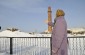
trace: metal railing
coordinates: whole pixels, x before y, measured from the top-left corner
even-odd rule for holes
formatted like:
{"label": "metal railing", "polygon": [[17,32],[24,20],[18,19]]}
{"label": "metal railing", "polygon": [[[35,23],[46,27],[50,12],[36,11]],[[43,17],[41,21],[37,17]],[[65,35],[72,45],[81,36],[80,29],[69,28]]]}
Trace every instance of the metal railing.
{"label": "metal railing", "polygon": [[[22,55],[51,55],[52,45],[51,41],[51,37],[0,37],[0,52],[5,52],[7,54]],[[68,55],[85,55],[85,36],[80,37],[82,36],[78,37],[68,37],[68,43],[69,41],[68,46]]]}
{"label": "metal railing", "polygon": [[3,52],[7,54],[21,55],[51,55],[51,37],[0,37],[0,52]]}
{"label": "metal railing", "polygon": [[79,37],[68,37],[69,44],[67,45],[69,45],[68,48],[68,55],[85,55],[85,36],[79,36],[81,37],[77,36]]}

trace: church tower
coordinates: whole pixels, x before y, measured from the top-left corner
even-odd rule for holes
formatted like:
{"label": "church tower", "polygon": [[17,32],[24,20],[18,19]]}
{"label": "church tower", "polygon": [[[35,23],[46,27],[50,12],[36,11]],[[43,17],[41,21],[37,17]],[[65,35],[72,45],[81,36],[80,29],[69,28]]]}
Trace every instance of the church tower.
{"label": "church tower", "polygon": [[[48,21],[52,22],[52,15],[51,17],[52,10],[51,12],[51,7],[48,7]],[[52,26],[48,26],[48,32],[51,33],[52,31]]]}

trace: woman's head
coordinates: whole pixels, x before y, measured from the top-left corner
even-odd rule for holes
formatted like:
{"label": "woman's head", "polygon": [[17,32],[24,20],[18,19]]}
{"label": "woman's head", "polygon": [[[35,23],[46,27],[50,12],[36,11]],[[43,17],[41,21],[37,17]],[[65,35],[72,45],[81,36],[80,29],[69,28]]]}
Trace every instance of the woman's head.
{"label": "woman's head", "polygon": [[56,12],[56,17],[63,16],[65,15],[64,11],[60,9],[59,8]]}

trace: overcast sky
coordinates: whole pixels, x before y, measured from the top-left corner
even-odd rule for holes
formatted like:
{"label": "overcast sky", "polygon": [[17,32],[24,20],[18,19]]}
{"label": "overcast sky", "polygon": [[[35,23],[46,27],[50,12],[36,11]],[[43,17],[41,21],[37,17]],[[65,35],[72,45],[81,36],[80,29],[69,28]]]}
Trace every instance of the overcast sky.
{"label": "overcast sky", "polygon": [[55,17],[55,13],[57,9],[62,9],[64,10],[66,15],[65,16],[66,22],[67,20],[68,28],[81,27],[85,27],[85,0],[0,0],[0,27],[1,25],[3,30],[4,29],[14,27],[19,29],[23,31],[30,32],[36,31],[38,32],[42,32],[47,29],[47,24],[44,23],[44,19],[45,21],[48,17],[47,10],[48,10],[48,6],[51,6],[52,10],[52,21]]}

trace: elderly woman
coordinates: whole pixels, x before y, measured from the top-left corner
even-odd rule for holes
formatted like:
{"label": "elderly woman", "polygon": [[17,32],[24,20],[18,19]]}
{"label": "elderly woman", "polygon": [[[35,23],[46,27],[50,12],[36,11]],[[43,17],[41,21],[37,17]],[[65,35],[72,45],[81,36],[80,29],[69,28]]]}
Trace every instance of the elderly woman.
{"label": "elderly woman", "polygon": [[65,15],[64,11],[60,9],[59,8],[56,12],[56,18],[54,19],[54,23],[48,21],[47,23],[49,23],[47,24],[53,27],[52,34],[52,55],[68,55],[67,52],[68,54],[67,47],[67,24],[64,17]]}

